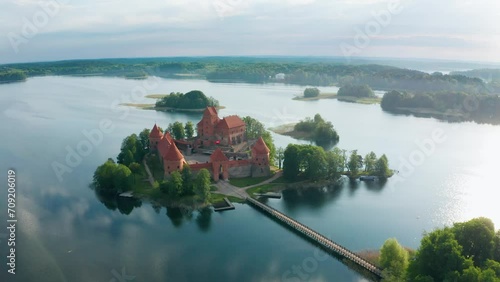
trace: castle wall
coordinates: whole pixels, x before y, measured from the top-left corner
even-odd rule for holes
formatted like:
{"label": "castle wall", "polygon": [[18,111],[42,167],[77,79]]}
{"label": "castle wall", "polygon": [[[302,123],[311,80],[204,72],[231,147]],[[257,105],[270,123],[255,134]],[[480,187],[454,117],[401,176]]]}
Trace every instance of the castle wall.
{"label": "castle wall", "polygon": [[269,176],[270,174],[270,167],[265,165],[260,165],[262,166],[257,165],[253,164],[255,165],[251,165],[251,176],[254,177],[260,177]]}
{"label": "castle wall", "polygon": [[239,178],[250,177],[252,174],[251,168],[251,164],[245,164],[247,165],[242,165],[230,167],[228,169],[230,179],[231,178]]}

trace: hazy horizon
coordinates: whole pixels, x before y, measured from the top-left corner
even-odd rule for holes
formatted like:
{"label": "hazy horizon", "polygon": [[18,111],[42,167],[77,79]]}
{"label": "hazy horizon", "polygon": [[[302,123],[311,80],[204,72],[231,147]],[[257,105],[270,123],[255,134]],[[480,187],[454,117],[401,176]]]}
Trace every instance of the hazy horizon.
{"label": "hazy horizon", "polygon": [[302,0],[249,1],[245,0],[213,0],[202,2],[191,0],[149,0],[138,4],[109,0],[105,1],[61,0],[7,0],[0,12],[0,32],[3,36],[0,45],[0,64],[79,59],[119,58],[242,56],[247,57],[279,56],[290,57],[342,57],[346,59],[359,59],[446,60],[464,63],[500,63],[500,35],[497,29],[500,4],[492,0],[472,1],[416,1],[348,0],[336,1]]}

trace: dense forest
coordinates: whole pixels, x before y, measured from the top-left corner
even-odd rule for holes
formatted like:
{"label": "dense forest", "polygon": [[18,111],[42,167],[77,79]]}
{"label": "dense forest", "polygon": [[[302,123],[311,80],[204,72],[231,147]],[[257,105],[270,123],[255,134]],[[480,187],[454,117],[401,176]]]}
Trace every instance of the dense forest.
{"label": "dense forest", "polygon": [[446,92],[411,94],[406,92],[390,91],[384,95],[381,104],[383,110],[396,113],[407,113],[427,115],[447,120],[456,121],[475,121],[481,123],[485,123],[500,124],[500,97],[497,95],[481,94],[470,95],[463,92]]}
{"label": "dense forest", "polygon": [[131,78],[143,78],[151,76],[185,78],[194,77],[207,79],[211,81],[224,81],[257,83],[280,82],[291,84],[316,86],[345,85],[367,85],[373,89],[409,91],[415,92],[462,91],[472,94],[483,93],[490,93],[498,89],[479,78],[466,76],[461,74],[445,75],[438,73],[429,74],[424,72],[383,65],[369,64],[349,65],[336,61],[324,59],[275,58],[230,57],[194,57],[190,58],[157,58],[123,59],[79,60],[14,64],[0,66],[0,73],[9,70],[16,70],[22,72],[28,77],[48,75],[109,76],[115,76]]}

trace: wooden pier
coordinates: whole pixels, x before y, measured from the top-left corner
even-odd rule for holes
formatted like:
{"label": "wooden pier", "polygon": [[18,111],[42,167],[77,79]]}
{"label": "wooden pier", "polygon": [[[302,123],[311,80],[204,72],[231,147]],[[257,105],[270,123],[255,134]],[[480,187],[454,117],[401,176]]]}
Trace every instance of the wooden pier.
{"label": "wooden pier", "polygon": [[253,206],[260,209],[270,216],[286,224],[294,230],[319,244],[324,248],[341,256],[347,259],[380,278],[383,278],[381,270],[369,262],[347,249],[297,221],[274,209],[252,198],[249,197],[245,199]]}
{"label": "wooden pier", "polygon": [[218,212],[219,211],[231,210],[235,209],[234,205],[229,201],[227,197],[225,197],[224,200],[225,205],[219,206],[214,206],[214,211]]}

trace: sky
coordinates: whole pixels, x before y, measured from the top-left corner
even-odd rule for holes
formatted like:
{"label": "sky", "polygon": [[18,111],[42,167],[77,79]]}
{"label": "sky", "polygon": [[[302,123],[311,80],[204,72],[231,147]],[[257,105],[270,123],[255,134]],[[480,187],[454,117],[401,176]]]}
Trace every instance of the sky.
{"label": "sky", "polygon": [[114,0],[0,0],[0,64],[6,63],[76,59],[103,58],[198,56],[329,56],[442,59],[464,61],[500,62],[500,1],[494,0],[297,0],[145,0],[138,1]]}

